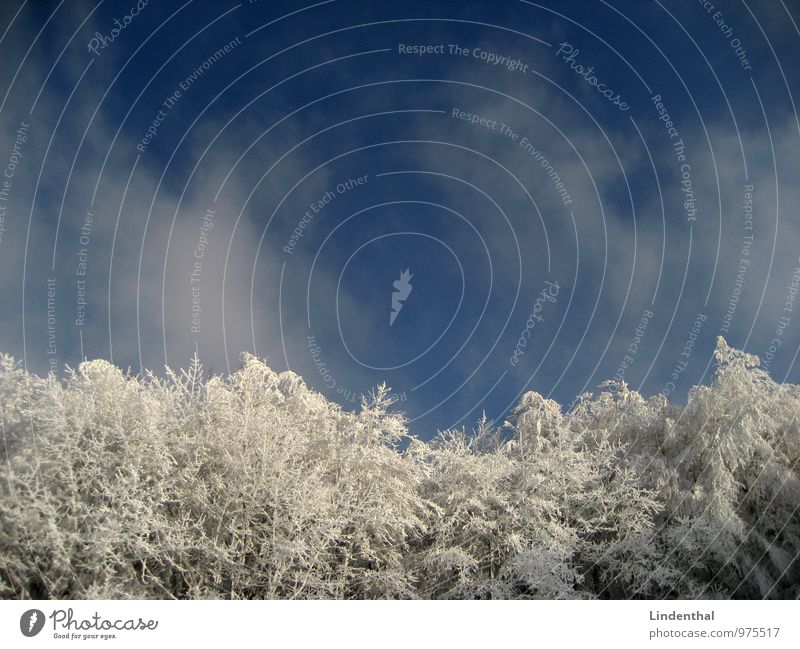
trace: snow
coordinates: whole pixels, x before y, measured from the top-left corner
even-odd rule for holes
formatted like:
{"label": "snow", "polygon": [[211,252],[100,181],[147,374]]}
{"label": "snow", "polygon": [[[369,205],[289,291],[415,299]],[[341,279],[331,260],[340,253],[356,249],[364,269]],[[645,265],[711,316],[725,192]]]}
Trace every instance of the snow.
{"label": "snow", "polygon": [[774,383],[754,358],[718,341],[715,382],[691,390],[686,406],[670,405],[662,395],[646,399],[620,382],[605,383],[602,393],[582,395],[569,413],[537,393],[525,394],[505,425],[496,428],[484,418],[474,431],[444,431],[428,443],[412,436],[386,385],[364,399],[360,412],[350,413],[311,390],[292,372],[276,373],[252,355],[234,375],[205,380],[197,359],[187,371],[132,377],[102,359],[83,363],[64,382],[23,372],[9,356],[0,356],[0,420],[4,442],[0,467],[0,597],[46,598],[797,598],[800,592],[799,387]]}

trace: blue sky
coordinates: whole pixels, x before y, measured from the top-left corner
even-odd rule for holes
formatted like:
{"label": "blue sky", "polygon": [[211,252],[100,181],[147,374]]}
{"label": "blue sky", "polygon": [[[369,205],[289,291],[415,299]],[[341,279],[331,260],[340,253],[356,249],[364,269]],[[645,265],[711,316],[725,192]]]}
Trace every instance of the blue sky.
{"label": "blue sky", "polygon": [[[709,382],[716,336],[767,359],[774,379],[797,382],[800,310],[791,299],[800,282],[798,74],[800,10],[793,2],[319,2],[11,2],[0,7],[0,167],[1,348],[40,373],[88,358],[106,358],[133,371],[185,365],[195,349],[213,372],[234,370],[243,350],[265,358],[275,370],[292,369],[323,394],[347,407],[373,386],[386,380],[421,435],[449,426],[472,426],[481,413],[501,419],[527,389],[566,403],[607,379],[622,378],[648,396],[661,392],[680,402],[692,385]],[[408,268],[411,286],[390,326],[394,284]]]}

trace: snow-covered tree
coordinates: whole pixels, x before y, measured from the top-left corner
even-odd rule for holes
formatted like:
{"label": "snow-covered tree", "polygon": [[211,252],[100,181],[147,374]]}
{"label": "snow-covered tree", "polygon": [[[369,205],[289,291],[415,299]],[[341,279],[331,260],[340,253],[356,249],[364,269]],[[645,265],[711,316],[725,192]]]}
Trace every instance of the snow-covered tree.
{"label": "snow-covered tree", "polygon": [[430,443],[411,436],[385,385],[365,397],[358,412],[348,412],[311,390],[292,372],[277,373],[249,354],[232,376],[206,378],[197,357],[186,371],[130,376],[104,360],[83,363],[63,380],[26,373],[7,356],[0,356],[0,596],[42,598],[478,598],[793,597],[800,595],[800,484],[798,475],[800,388],[773,382],[752,356],[732,349],[720,338],[714,383],[693,389],[684,407],[670,405],[662,396],[646,399],[622,383],[607,383],[599,394],[583,394],[569,412],[538,394],[529,391],[499,428],[484,416],[473,431],[443,431]]}

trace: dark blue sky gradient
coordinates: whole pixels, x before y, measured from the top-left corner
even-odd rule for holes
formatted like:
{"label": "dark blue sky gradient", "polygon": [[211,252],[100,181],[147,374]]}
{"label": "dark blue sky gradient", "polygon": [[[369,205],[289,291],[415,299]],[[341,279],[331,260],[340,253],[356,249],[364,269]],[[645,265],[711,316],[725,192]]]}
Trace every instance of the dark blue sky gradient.
{"label": "dark blue sky gradient", "polygon": [[[680,402],[692,385],[709,382],[716,336],[763,357],[776,380],[797,382],[800,310],[791,300],[800,256],[798,75],[800,10],[795,2],[569,2],[202,2],[170,3],[151,0],[134,16],[135,2],[13,2],[0,7],[0,166],[17,161],[2,206],[0,347],[39,373],[99,356],[137,371],[185,365],[195,349],[213,372],[233,371],[243,350],[265,357],[275,370],[292,369],[327,397],[351,408],[358,395],[386,380],[421,436],[447,426],[472,426],[481,413],[501,419],[526,390],[536,390],[568,406],[577,395],[617,376],[648,396],[661,392]],[[393,284],[408,267],[413,288],[390,327]],[[103,47],[101,42],[127,14],[130,23]],[[434,46],[430,54],[401,53],[401,47]],[[587,76],[619,100],[607,99]],[[511,66],[488,61],[507,56]]]}

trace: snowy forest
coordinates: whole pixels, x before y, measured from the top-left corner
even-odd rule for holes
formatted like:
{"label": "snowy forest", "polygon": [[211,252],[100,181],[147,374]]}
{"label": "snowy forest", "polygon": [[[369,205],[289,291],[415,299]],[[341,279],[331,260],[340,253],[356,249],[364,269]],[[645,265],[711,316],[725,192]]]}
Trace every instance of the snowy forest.
{"label": "snowy forest", "polygon": [[64,380],[27,373],[9,356],[0,356],[0,418],[3,440],[0,468],[0,595],[4,598],[340,598],[504,599],[515,598],[797,598],[800,594],[799,386],[775,383],[753,357],[718,339],[714,383],[692,389],[685,405],[672,405],[661,395],[646,399],[622,383],[605,383],[598,394],[583,394],[566,413],[557,403],[529,391],[504,422],[479,421],[474,430],[441,431],[431,442],[412,436],[387,387],[379,387],[352,413],[312,391],[292,372],[276,373],[256,357],[246,356],[233,375],[205,377],[197,360],[185,371],[132,376],[103,360],[84,362]]}

